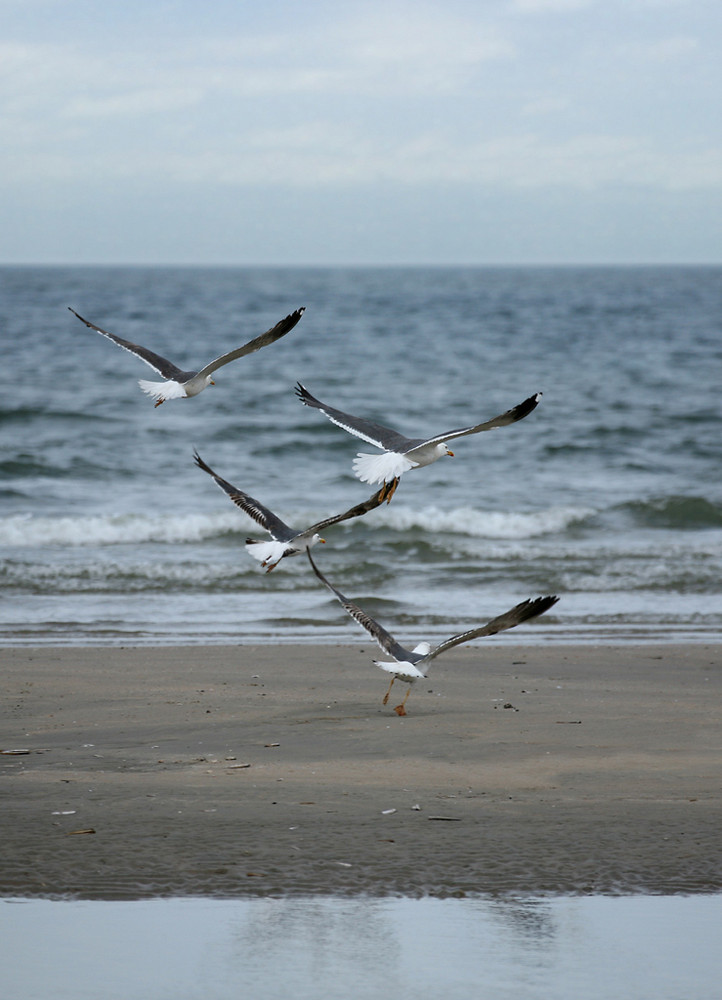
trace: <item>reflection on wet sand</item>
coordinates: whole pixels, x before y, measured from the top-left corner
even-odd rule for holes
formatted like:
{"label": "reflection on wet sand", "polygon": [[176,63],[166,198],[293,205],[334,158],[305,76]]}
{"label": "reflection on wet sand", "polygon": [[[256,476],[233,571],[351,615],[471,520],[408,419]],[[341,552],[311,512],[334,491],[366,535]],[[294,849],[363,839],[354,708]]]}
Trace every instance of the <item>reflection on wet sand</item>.
{"label": "reflection on wet sand", "polygon": [[[0,960],[6,997],[70,1000],[102,995],[105,1000],[163,1000],[172,995],[188,1000],[208,1000],[242,994],[260,1000],[345,998],[355,1000],[392,995],[398,1000],[443,996],[447,1000],[520,997],[530,1000],[579,1000],[642,1000],[708,1000],[717,991],[722,896],[671,896],[511,898],[454,900],[303,897],[234,900],[176,899],[116,902],[3,901],[0,905]],[[42,941],[43,963],[37,961],[38,941]]]}

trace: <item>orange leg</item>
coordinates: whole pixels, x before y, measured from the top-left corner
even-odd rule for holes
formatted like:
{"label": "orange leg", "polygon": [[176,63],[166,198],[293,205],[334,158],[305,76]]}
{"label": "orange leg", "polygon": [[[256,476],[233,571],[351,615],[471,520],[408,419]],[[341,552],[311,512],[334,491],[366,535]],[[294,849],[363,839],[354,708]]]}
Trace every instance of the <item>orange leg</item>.
{"label": "orange leg", "polygon": [[407,714],[405,708],[405,704],[408,698],[411,691],[411,686],[410,686],[402,702],[394,708],[395,713],[400,716],[404,716]]}
{"label": "orange leg", "polygon": [[385,500],[387,504],[390,502],[394,495],[399,483],[399,477],[395,477],[389,484],[385,484],[381,499],[381,503]]}
{"label": "orange leg", "polygon": [[154,408],[156,408],[166,401],[162,398],[161,398],[154,404]]}
{"label": "orange leg", "polygon": [[383,705],[386,705],[388,701],[390,695],[391,689],[396,678],[393,675],[386,693],[383,699]]}

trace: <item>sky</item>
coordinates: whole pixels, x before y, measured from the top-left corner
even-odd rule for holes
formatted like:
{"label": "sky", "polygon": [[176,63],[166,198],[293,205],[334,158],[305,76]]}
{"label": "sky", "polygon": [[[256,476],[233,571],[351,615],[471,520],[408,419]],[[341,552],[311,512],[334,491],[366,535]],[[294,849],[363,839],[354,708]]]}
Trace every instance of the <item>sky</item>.
{"label": "sky", "polygon": [[368,265],[721,263],[722,259],[722,6],[719,0],[308,0],[96,0],[0,0],[0,264]]}

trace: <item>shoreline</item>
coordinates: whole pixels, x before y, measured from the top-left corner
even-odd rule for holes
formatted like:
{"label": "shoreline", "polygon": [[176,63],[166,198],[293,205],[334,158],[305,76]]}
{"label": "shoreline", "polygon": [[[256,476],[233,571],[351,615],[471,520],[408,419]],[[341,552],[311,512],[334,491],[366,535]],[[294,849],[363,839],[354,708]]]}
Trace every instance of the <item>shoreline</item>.
{"label": "shoreline", "polygon": [[380,704],[388,679],[371,663],[378,651],[370,641],[351,645],[283,644],[278,645],[5,647],[0,649],[2,784],[0,895],[114,899],[177,895],[233,896],[306,894],[429,895],[719,892],[722,888],[719,698],[722,686],[722,647],[713,643],[482,645],[451,650],[412,691],[404,719]]}
{"label": "shoreline", "polygon": [[[656,629],[652,634],[654,639],[636,635],[626,637],[621,635],[552,637],[521,643],[507,643],[485,639],[485,648],[503,648],[507,646],[538,648],[598,647],[604,645],[619,647],[638,647],[659,646],[672,647],[700,645],[708,647],[717,645],[722,647],[722,638],[716,630],[712,633],[675,634],[669,637],[661,636]],[[27,651],[65,649],[69,650],[86,649],[104,650],[123,649],[150,650],[179,647],[178,640],[164,642],[155,637],[144,640],[125,637],[116,641],[77,641],[62,643],[55,637],[46,643],[39,642],[35,636],[32,641],[0,643],[0,649]],[[345,635],[343,641],[333,637],[321,640],[295,635],[288,638],[244,637],[234,641],[226,640],[210,643],[204,638],[189,637],[183,644],[183,648],[206,648],[212,646],[218,648],[235,649],[250,646],[335,648],[346,645],[352,646]],[[428,640],[433,644],[447,638],[447,630],[442,634],[431,634]],[[415,640],[402,635],[399,641],[409,643]]]}

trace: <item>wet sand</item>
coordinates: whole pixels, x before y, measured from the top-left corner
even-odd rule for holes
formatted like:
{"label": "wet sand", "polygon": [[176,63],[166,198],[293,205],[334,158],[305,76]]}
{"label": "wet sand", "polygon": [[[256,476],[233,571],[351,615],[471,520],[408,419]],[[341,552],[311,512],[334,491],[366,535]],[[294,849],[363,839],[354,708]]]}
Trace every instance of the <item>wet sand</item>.
{"label": "wet sand", "polygon": [[229,896],[304,893],[395,894],[705,892],[722,890],[722,825],[720,704],[722,645],[598,646],[496,646],[458,648],[436,663],[429,679],[415,686],[402,719],[391,708],[407,690],[398,681],[388,708],[380,704],[388,680],[372,663],[377,650],[367,643],[352,646],[0,649],[1,718],[0,894],[114,899],[176,894]]}

